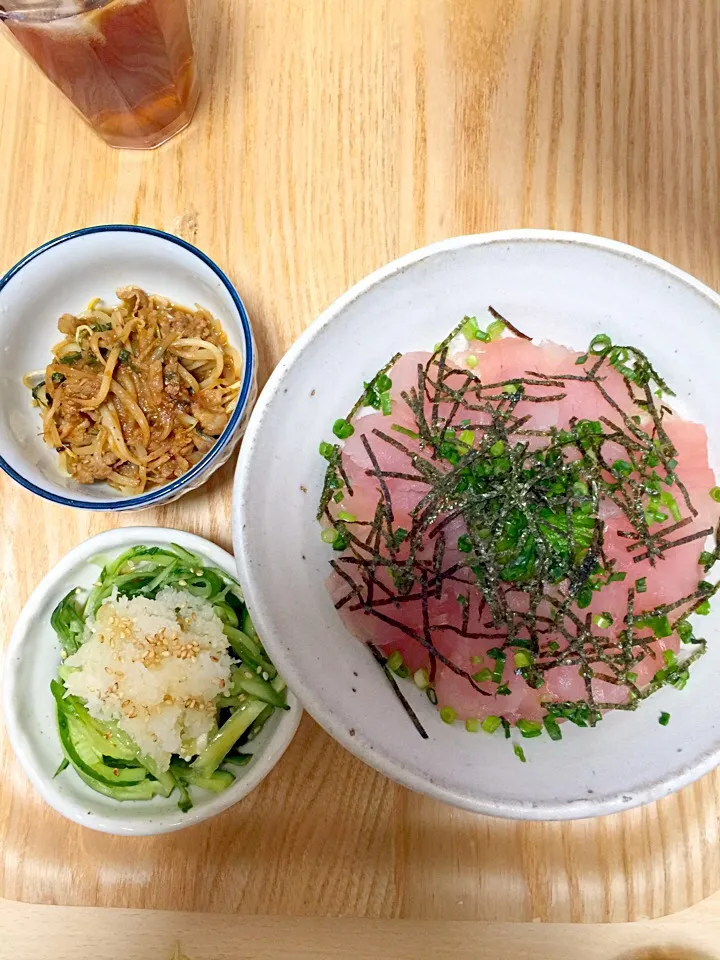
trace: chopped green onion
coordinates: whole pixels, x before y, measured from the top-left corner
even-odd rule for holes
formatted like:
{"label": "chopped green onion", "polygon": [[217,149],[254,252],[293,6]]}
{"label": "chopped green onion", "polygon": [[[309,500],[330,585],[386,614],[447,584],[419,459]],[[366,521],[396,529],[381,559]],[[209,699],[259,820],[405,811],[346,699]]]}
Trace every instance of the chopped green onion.
{"label": "chopped green onion", "polygon": [[357,522],[357,518],[355,515],[344,510],[340,510],[338,514],[338,519],[343,521],[352,523]]}
{"label": "chopped green onion", "polygon": [[577,593],[577,604],[580,609],[584,609],[592,603],[593,596],[592,589],[588,584],[584,584]]}
{"label": "chopped green onion", "polygon": [[576,359],[575,364],[577,365],[581,365],[587,362],[589,358],[587,353],[583,354],[582,354]]}
{"label": "chopped green onion", "polygon": [[384,392],[380,394],[380,409],[384,416],[388,416],[391,415],[392,410],[390,394],[388,392]]}
{"label": "chopped green onion", "polygon": [[710,490],[710,497],[716,502],[720,502],[720,487],[716,486]]}
{"label": "chopped green onion", "polygon": [[437,705],[438,701],[437,695],[433,687],[429,686],[426,691],[426,694],[431,703],[435,706]]}
{"label": "chopped green onion", "polygon": [[497,686],[496,691],[496,695],[501,696],[509,696],[511,692],[509,687],[507,683],[504,683]]}
{"label": "chopped green onion", "polygon": [[553,717],[546,715],[543,720],[544,726],[548,734],[553,741],[558,741],[562,739],[562,733],[559,725]]}
{"label": "chopped green onion", "polygon": [[492,681],[499,684],[502,680],[506,658],[506,656],[504,652],[497,648],[492,648],[486,653],[490,658],[495,660],[495,666],[492,672]]}
{"label": "chopped green onion", "polygon": [[634,624],[639,628],[649,628],[653,633],[656,638],[661,639],[672,635],[672,630],[667,615],[659,615],[655,616],[651,615],[650,616],[638,618]]}
{"label": "chopped green onion", "polygon": [[692,643],[694,639],[692,625],[684,619],[675,625],[677,633],[683,643]]}
{"label": "chopped green onion", "polygon": [[612,346],[611,338],[608,335],[600,333],[594,337],[589,346],[589,353],[596,356],[601,356],[607,353]]}
{"label": "chopped green onion", "polygon": [[463,534],[458,538],[457,547],[460,551],[464,553],[468,553],[472,552],[472,544],[468,536]]}
{"label": "chopped green onion", "polygon": [[461,329],[461,333],[467,340],[471,341],[475,339],[479,329],[476,317],[466,317]]}
{"label": "chopped green onion", "polygon": [[475,733],[479,732],[480,728],[480,724],[478,719],[474,718],[470,718],[465,721],[465,727],[468,733]]}
{"label": "chopped green onion", "polygon": [[330,545],[334,544],[339,535],[337,530],[333,527],[329,527],[322,530],[321,535],[321,540],[325,543]]}
{"label": "chopped green onion", "polygon": [[508,395],[513,395],[517,394],[518,390],[518,386],[512,382],[507,384],[502,387],[502,392]]}
{"label": "chopped green onion", "polygon": [[515,755],[521,762],[525,763],[526,759],[523,748],[518,744],[513,744],[513,750]]}
{"label": "chopped green onion", "polygon": [[355,433],[354,426],[345,419],[340,419],[336,420],[333,426],[333,432],[335,436],[342,440],[347,439]]}
{"label": "chopped green onion", "polygon": [[492,672],[487,668],[485,668],[472,675],[472,679],[477,683],[489,682],[492,678]]}
{"label": "chopped green onion", "polygon": [[387,660],[387,666],[391,671],[396,672],[403,664],[403,658],[400,652],[396,650],[391,653]]}
{"label": "chopped green onion", "polygon": [[443,722],[447,724],[453,724],[457,717],[457,712],[451,707],[447,706],[440,709],[440,716]]}
{"label": "chopped green onion", "polygon": [[663,652],[663,658],[665,663],[669,666],[674,666],[677,661],[674,651],[668,649]]}
{"label": "chopped green onion", "polygon": [[416,432],[397,424],[392,424],[391,427],[392,430],[414,439],[419,439],[419,433]]}
{"label": "chopped green onion", "polygon": [[408,537],[408,531],[401,527],[400,527],[395,530],[393,538],[394,542],[396,548],[400,546]]}
{"label": "chopped green onion", "polygon": [[503,441],[499,440],[492,445],[489,450],[490,455],[496,458],[501,456],[505,451],[505,444]]}
{"label": "chopped green onion", "polygon": [[533,738],[541,735],[543,727],[540,723],[523,719],[518,720],[516,725],[522,736],[526,738]]}
{"label": "chopped green onion", "polygon": [[334,456],[336,451],[334,445],[333,445],[324,441],[319,444],[319,452],[321,456],[327,460],[331,460]]}
{"label": "chopped green onion", "polygon": [[490,734],[494,733],[500,726],[502,722],[500,717],[492,715],[488,715],[482,722],[482,730]]}
{"label": "chopped green onion", "polygon": [[663,726],[667,726],[670,720],[670,713],[663,711],[660,715],[658,720],[659,724]]}
{"label": "chopped green onion", "polygon": [[458,440],[465,445],[471,447],[473,446],[475,438],[473,431],[467,430],[463,430],[459,435]]}
{"label": "chopped green onion", "polygon": [[709,614],[711,609],[710,603],[708,600],[704,600],[695,610],[694,612],[700,615],[704,616]]}
{"label": "chopped green onion", "polygon": [[634,684],[638,678],[638,674],[634,672],[628,672],[626,675],[627,682]]}
{"label": "chopped green onion", "polygon": [[679,522],[681,519],[681,512],[674,497],[667,491],[663,491],[660,496],[661,503],[667,507],[674,522]]}
{"label": "chopped green onion", "polygon": [[532,666],[534,662],[533,656],[529,653],[523,650],[522,650],[514,654],[514,659],[515,667],[520,669]]}
{"label": "chopped green onion", "polygon": [[424,668],[419,668],[413,675],[413,679],[416,686],[421,690],[426,690],[429,686],[429,676],[428,671]]}
{"label": "chopped green onion", "polygon": [[491,341],[499,339],[502,335],[505,329],[505,323],[501,320],[495,320],[488,325],[486,333],[488,338]]}
{"label": "chopped green onion", "polygon": [[466,357],[465,363],[467,367],[472,370],[477,367],[478,361],[477,356],[471,354]]}
{"label": "chopped green onion", "polygon": [[647,588],[647,580],[645,576],[636,580],[635,584],[635,588],[637,593],[642,593],[646,592]]}
{"label": "chopped green onion", "polygon": [[614,461],[611,467],[611,471],[617,475],[628,477],[633,473],[633,468],[632,464],[624,460],[619,459]]}
{"label": "chopped green onion", "polygon": [[613,617],[608,613],[604,612],[593,617],[593,621],[598,628],[603,629],[608,629],[613,623]]}

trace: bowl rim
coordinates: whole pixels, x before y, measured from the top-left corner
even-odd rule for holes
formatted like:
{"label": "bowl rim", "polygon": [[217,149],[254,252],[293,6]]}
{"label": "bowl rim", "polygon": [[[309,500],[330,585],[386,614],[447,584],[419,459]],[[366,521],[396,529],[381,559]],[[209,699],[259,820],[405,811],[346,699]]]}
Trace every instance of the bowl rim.
{"label": "bowl rim", "polygon": [[[620,255],[623,259],[648,265],[688,285],[720,310],[720,294],[690,274],[655,255],[626,243],[587,233],[535,228],[515,228],[484,233],[454,236],[419,248],[389,262],[362,278],[327,306],[299,336],[272,372],[256,404],[248,425],[234,475],[232,509],[233,542],[239,576],[242,580],[247,600],[252,604],[255,592],[252,565],[244,531],[243,514],[253,450],[260,434],[267,408],[280,390],[286,374],[309,344],[350,304],[383,281],[432,256],[462,248],[508,242],[545,242],[584,246]],[[656,777],[632,794],[605,800],[580,799],[572,803],[486,800],[410,771],[390,754],[357,736],[350,736],[343,718],[305,687],[303,679],[281,647],[274,649],[274,638],[256,604],[252,617],[264,635],[268,651],[287,682],[303,693],[304,708],[332,737],[351,753],[392,780],[408,788],[475,813],[508,819],[527,820],[569,820],[613,814],[660,799],[692,783],[715,768],[720,762],[720,744],[701,755],[672,777]]]}
{"label": "bowl rim", "polygon": [[80,803],[64,796],[54,787],[52,777],[42,773],[30,757],[20,721],[17,700],[17,666],[26,654],[24,648],[40,608],[66,577],[88,566],[93,556],[104,551],[121,551],[134,544],[153,542],[168,544],[176,542],[235,576],[236,562],[231,554],[210,540],[181,530],[155,526],[132,526],[110,529],[82,541],[65,554],[47,573],[30,594],[16,622],[4,655],[2,685],[2,714],[9,741],[17,762],[39,795],[61,815],[80,825],[103,833],[125,836],[149,836],[179,831],[209,819],[233,806],[259,785],[277,764],[294,737],[302,716],[303,706],[288,688],[288,702],[292,710],[282,712],[276,728],[247,772],[223,793],[208,796],[207,803],[197,805],[182,815],[165,812],[139,819],[130,816],[109,818],[89,810],[89,801]]}
{"label": "bowl rim", "polygon": [[256,359],[251,326],[245,305],[235,287],[223,270],[199,248],[179,237],[155,228],[130,224],[104,224],[82,228],[63,234],[44,243],[28,253],[0,278],[0,292],[30,263],[51,249],[84,236],[99,233],[136,233],[148,235],[163,241],[175,244],[198,258],[217,276],[230,296],[239,317],[245,349],[243,380],[237,403],[224,431],[203,458],[183,475],[170,483],[134,497],[93,501],[82,501],[50,491],[29,480],[20,473],[0,454],[0,468],[25,489],[56,504],[92,511],[108,511],[145,508],[159,502],[164,502],[205,472],[206,468],[213,463],[230,441],[247,408],[255,375]]}

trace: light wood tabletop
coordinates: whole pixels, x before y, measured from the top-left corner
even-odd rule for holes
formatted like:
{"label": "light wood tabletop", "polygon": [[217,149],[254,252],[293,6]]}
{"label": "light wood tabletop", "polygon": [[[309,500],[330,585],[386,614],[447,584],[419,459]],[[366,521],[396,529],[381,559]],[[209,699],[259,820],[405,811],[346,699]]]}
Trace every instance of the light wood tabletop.
{"label": "light wood tabletop", "polygon": [[[424,244],[453,235],[522,226],[578,230],[632,242],[720,288],[720,4],[710,0],[194,0],[195,29],[204,96],[192,126],[154,153],[115,152],[104,146],[22,56],[3,39],[0,45],[0,273],[48,238],[92,223],[140,223],[167,230],[195,243],[227,270],[245,300],[258,342],[262,381],[305,327],[348,286],[385,262]],[[193,960],[237,957],[571,957],[593,960],[720,956],[720,776],[716,773],[658,804],[604,820],[561,824],[508,823],[472,816],[400,789],[349,756],[306,716],[294,744],[262,787],[220,819],[172,837],[136,840],[103,837],[65,823],[36,798],[0,734],[0,957],[165,958],[179,939]],[[46,504],[0,476],[4,526],[0,549],[0,615],[5,641],[31,589],[67,550],[90,535],[119,524],[160,524],[196,532],[230,549],[231,462],[197,493],[165,508],[135,515],[92,515]],[[259,837],[253,827],[259,817],[270,828]]]}

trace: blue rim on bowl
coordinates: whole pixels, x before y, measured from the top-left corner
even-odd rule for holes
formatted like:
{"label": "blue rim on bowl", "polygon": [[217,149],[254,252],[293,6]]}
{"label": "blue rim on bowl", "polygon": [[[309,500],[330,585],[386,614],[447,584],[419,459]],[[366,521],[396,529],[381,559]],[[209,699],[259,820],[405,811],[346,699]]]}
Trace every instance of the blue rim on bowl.
{"label": "blue rim on bowl", "polygon": [[0,280],[0,293],[9,282],[21,272],[24,267],[50,249],[81,236],[98,233],[137,233],[150,235],[177,245],[195,256],[214,272],[227,291],[237,310],[241,323],[245,354],[242,385],[236,406],[225,429],[216,442],[203,458],[183,475],[170,483],[138,496],[110,502],[85,502],[53,493],[38,486],[21,475],[0,455],[0,468],[27,490],[55,503],[66,506],[94,511],[122,510],[131,507],[147,507],[158,501],[163,502],[189,484],[215,460],[233,436],[235,429],[245,412],[252,387],[255,367],[255,357],[250,322],[243,302],[231,281],[215,262],[199,249],[181,238],[160,230],[144,226],[124,224],[107,224],[82,228],[62,235],[46,242],[29,253],[13,266]]}

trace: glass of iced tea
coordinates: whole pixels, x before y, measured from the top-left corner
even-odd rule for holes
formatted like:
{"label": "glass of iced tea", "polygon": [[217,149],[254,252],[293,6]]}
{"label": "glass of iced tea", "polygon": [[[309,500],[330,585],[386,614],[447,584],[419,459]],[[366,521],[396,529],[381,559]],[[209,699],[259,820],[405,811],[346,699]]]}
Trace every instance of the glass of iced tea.
{"label": "glass of iced tea", "polygon": [[157,147],[186,127],[192,119],[199,93],[194,53],[185,0],[0,0],[0,18],[17,42],[48,77],[65,94],[96,132],[112,147],[144,149]]}

